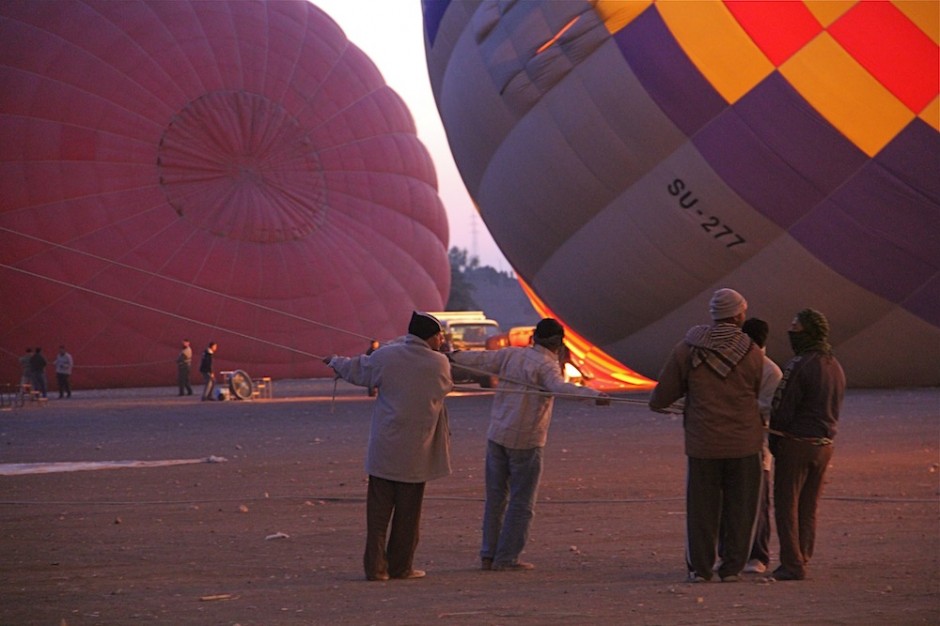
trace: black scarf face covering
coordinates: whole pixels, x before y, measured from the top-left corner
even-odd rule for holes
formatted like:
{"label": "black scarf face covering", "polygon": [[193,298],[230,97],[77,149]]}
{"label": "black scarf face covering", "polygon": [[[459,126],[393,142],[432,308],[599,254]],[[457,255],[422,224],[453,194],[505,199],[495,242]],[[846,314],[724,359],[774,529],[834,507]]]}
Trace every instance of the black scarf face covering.
{"label": "black scarf face covering", "polygon": [[810,351],[817,351],[825,353],[830,353],[830,346],[826,340],[817,338],[805,331],[788,331],[789,341],[794,354],[798,355]]}

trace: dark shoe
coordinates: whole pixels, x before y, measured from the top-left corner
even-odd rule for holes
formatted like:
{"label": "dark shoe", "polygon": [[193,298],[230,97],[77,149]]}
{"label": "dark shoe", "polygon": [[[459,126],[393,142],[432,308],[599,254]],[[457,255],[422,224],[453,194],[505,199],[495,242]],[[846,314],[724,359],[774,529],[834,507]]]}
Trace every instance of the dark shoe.
{"label": "dark shoe", "polygon": [[389,575],[386,573],[380,573],[373,575],[367,575],[367,581],[385,581],[389,580]]}
{"label": "dark shoe", "polygon": [[493,570],[493,559],[491,558],[483,557],[481,560],[481,569],[486,571]]}
{"label": "dark shoe", "polygon": [[709,578],[700,575],[693,571],[688,572],[688,583],[704,583],[709,582]]}
{"label": "dark shoe", "polygon": [[774,580],[781,581],[797,581],[805,579],[805,574],[799,574],[792,572],[781,566],[774,570],[772,577]]}
{"label": "dark shoe", "polygon": [[492,564],[492,570],[497,571],[525,571],[532,570],[536,567],[533,564],[519,561],[519,562],[503,564]]}
{"label": "dark shoe", "polygon": [[414,579],[423,578],[426,576],[426,572],[423,570],[413,569],[403,575],[393,577],[399,579]]}

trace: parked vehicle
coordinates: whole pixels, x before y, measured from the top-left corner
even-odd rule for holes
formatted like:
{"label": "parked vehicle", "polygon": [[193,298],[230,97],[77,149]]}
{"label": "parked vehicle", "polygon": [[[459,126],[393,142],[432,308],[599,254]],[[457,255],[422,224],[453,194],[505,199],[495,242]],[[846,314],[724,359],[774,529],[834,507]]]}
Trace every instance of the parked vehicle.
{"label": "parked vehicle", "polygon": [[[443,311],[441,312],[427,312],[440,320],[444,328],[445,342],[444,351],[459,350],[487,350],[487,340],[502,333],[497,321],[487,318],[483,311]],[[455,384],[478,383],[481,387],[488,388],[494,387],[498,379],[494,376],[474,373],[459,367],[453,367],[452,372]]]}
{"label": "parked vehicle", "polygon": [[[530,344],[536,326],[518,326],[510,328],[507,332],[492,336],[486,341],[486,349],[494,350],[510,346],[524,347]],[[559,363],[566,381],[576,384],[583,384],[591,378],[582,371],[572,354],[566,342],[559,354]]]}

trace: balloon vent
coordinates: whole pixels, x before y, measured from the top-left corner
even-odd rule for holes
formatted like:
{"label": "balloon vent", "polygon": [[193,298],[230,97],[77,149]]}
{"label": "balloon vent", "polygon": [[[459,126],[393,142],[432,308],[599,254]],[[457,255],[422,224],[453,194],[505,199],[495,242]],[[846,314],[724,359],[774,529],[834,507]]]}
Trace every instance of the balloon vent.
{"label": "balloon vent", "polygon": [[318,228],[325,216],[326,194],[322,169],[313,143],[298,122],[279,105],[260,95],[242,92],[213,92],[190,102],[171,119],[161,138],[158,153],[160,184],[169,203],[180,216],[217,235],[251,242],[270,243],[302,239]]}

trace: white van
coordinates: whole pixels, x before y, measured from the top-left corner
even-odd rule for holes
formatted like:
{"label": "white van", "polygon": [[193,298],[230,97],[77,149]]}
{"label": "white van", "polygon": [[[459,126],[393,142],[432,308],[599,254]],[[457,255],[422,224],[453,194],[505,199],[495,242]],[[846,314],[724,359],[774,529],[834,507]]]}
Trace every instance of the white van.
{"label": "white van", "polygon": [[[487,339],[502,334],[498,322],[487,318],[483,311],[441,311],[439,312],[427,312],[442,323],[444,329],[445,343],[444,351],[459,350],[486,350]],[[454,366],[452,373],[455,383],[476,382],[486,389],[495,386],[497,377],[473,373]]]}

